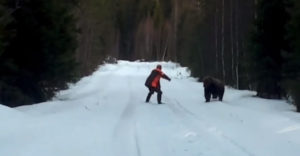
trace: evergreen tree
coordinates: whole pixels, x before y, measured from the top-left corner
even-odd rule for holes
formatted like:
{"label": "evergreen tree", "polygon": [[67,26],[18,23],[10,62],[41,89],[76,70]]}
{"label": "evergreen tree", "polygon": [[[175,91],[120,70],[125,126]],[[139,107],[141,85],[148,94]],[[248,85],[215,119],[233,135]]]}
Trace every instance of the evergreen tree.
{"label": "evergreen tree", "polygon": [[5,62],[0,71],[2,75],[6,75],[0,79],[4,85],[0,88],[3,94],[1,94],[0,101],[9,106],[14,106],[44,101],[52,97],[57,89],[60,89],[66,87],[66,83],[74,79],[75,75],[74,69],[75,69],[74,53],[76,46],[76,36],[75,22],[71,13],[72,5],[68,2],[56,0],[26,0],[22,1],[14,0],[6,0],[4,6],[9,10],[13,10],[11,14],[13,21],[8,24],[5,29],[14,32],[14,36],[13,36],[1,55],[0,62]]}
{"label": "evergreen tree", "polygon": [[203,58],[209,54],[206,50],[204,45],[207,44],[207,34],[206,32],[209,24],[205,23],[205,22],[201,13],[197,8],[190,9],[191,6],[185,6],[185,10],[180,17],[180,19],[178,25],[178,37],[176,47],[177,51],[178,61],[185,66],[187,66],[191,69],[193,76],[200,77],[202,76],[204,72],[204,68],[207,67],[207,70],[211,70],[211,68],[207,66],[205,66],[205,62]]}
{"label": "evergreen tree", "polygon": [[288,42],[286,39],[286,28],[289,17],[289,15],[286,9],[287,5],[288,5],[287,0],[275,0],[271,1],[267,0],[260,0],[258,6],[256,23],[255,24],[255,30],[252,37],[251,47],[250,54],[251,57],[249,61],[250,63],[250,68],[252,79],[252,83],[255,83],[255,88],[259,97],[268,98],[281,98],[284,93],[283,89],[281,85],[282,81],[282,71],[284,61],[282,55],[282,53],[288,49]]}
{"label": "evergreen tree", "polygon": [[300,60],[300,1],[294,0],[293,0],[293,4],[294,4],[291,10],[291,20],[288,27],[289,29],[288,37],[291,41],[291,50],[285,55],[287,59],[284,70],[286,83],[286,88],[288,92],[292,97],[296,106],[297,106],[297,111],[300,112]]}
{"label": "evergreen tree", "polygon": [[12,18],[11,18],[9,13],[7,9],[5,8],[4,4],[4,0],[0,0],[0,57],[4,50],[5,45],[7,44],[6,37],[7,35],[5,29],[6,25],[10,22],[11,22]]}
{"label": "evergreen tree", "polygon": [[53,93],[59,89],[65,88],[67,82],[76,80],[76,71],[75,52],[77,43],[76,38],[77,30],[75,26],[75,20],[71,11],[72,11],[73,4],[72,3],[59,0],[46,0],[43,4],[43,10],[37,14],[45,14],[41,17],[40,21],[46,20],[43,24],[40,29],[42,43],[41,44],[42,61],[44,66],[42,70],[47,72],[41,72],[40,76],[39,85],[43,89],[43,93],[46,93],[47,99],[53,96]]}
{"label": "evergreen tree", "polygon": [[9,8],[6,6],[7,0],[0,0],[0,76],[0,103],[7,101],[13,100],[15,97],[14,95],[20,95],[19,97],[21,98],[20,90],[16,87],[13,85],[14,81],[13,74],[18,72],[17,68],[12,59],[7,58],[6,55],[7,54],[6,49],[12,40],[12,37],[15,36],[15,29],[13,28],[8,27],[14,20],[12,16],[12,12],[13,14],[17,9],[17,7],[13,8]]}

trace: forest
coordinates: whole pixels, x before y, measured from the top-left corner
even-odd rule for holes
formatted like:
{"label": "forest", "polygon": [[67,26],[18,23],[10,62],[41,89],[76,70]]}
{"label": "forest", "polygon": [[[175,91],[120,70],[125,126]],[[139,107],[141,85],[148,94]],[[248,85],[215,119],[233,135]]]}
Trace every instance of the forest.
{"label": "forest", "polygon": [[223,80],[227,86],[238,89],[256,90],[258,97],[270,99],[286,99],[297,106],[297,111],[300,111],[300,1],[294,0],[166,0],[0,0],[0,103],[13,107],[47,101],[53,97],[57,91],[67,88],[69,83],[75,82],[82,77],[90,74],[94,71],[105,61],[110,61],[114,58],[119,60],[162,61],[173,61],[190,68],[193,76],[201,81],[203,77],[210,75]]}

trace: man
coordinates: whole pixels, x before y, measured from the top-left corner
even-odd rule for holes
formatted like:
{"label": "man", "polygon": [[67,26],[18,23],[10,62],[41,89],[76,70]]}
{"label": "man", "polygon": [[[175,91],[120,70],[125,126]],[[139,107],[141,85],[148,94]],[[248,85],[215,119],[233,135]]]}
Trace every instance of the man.
{"label": "man", "polygon": [[172,80],[165,74],[161,71],[162,67],[161,65],[157,65],[156,69],[152,70],[151,74],[150,74],[146,80],[145,85],[148,87],[149,91],[148,96],[147,94],[146,102],[150,102],[149,101],[151,97],[154,92],[157,92],[157,98],[158,104],[162,104],[161,100],[162,92],[160,88],[160,78],[163,78],[170,81]]}

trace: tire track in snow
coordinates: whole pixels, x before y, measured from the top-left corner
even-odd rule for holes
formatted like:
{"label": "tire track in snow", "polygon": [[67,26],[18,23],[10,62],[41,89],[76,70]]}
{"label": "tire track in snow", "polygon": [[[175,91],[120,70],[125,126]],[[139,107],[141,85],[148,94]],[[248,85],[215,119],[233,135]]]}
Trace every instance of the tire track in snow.
{"label": "tire track in snow", "polygon": [[[98,111],[100,110],[108,104],[107,100],[108,100],[110,95],[111,95],[112,90],[111,89],[114,84],[113,82],[117,80],[117,79],[112,72],[110,72],[103,75],[100,76],[102,77],[96,77],[99,79],[94,79],[92,84],[98,84],[102,87],[98,87],[98,85],[95,85],[88,91],[87,92],[83,92],[81,96],[77,95],[77,96],[82,97],[84,97],[83,105],[82,107],[88,111]],[[96,95],[97,93],[97,98],[93,98],[95,93]],[[111,81],[104,81],[105,79],[109,79]],[[76,92],[82,92],[81,90],[80,90]],[[90,102],[86,103],[84,102],[88,101]],[[86,84],[89,85],[91,84]]]}
{"label": "tire track in snow", "polygon": [[[221,130],[217,129],[217,127],[207,123],[205,120],[200,118],[192,112],[188,110],[177,101],[179,100],[171,100],[167,97],[163,97],[170,103],[165,104],[174,112],[174,114],[183,120],[189,120],[189,122],[185,122],[183,123],[194,130],[199,130],[199,129],[203,131],[208,132],[214,135],[220,136],[225,140],[235,147],[237,148],[244,153],[249,156],[255,156],[254,154],[249,151],[244,147],[239,144],[234,140],[226,135]],[[205,127],[210,127],[207,131]],[[197,125],[194,123],[196,120]]]}
{"label": "tire track in snow", "polygon": [[129,89],[129,97],[127,101],[126,102],[125,106],[114,130],[114,139],[119,146],[115,147],[120,147],[124,148],[119,151],[118,149],[117,151],[117,155],[130,156],[141,156],[141,150],[139,142],[139,138],[137,132],[135,116],[136,116],[136,108],[133,91],[131,90],[132,86],[132,82],[131,78],[127,77],[125,78],[128,80],[128,84],[127,88]]}
{"label": "tire track in snow", "polygon": [[[254,156],[254,154],[249,151],[244,147],[239,144],[233,139],[223,133],[224,132],[220,130],[215,126],[213,126],[209,124],[206,121],[205,124],[209,127],[214,127],[216,132],[221,135],[224,139],[228,141],[232,144],[239,148],[241,150],[246,153],[250,156]],[[178,101],[178,100],[175,99],[175,102],[179,108],[183,110],[183,112],[185,112],[192,117],[201,122],[205,121],[204,120],[199,118],[200,117],[198,117],[193,113],[182,106]]]}
{"label": "tire track in snow", "polygon": [[135,128],[134,137],[136,145],[137,152],[137,156],[142,156],[141,151],[139,139],[138,135],[136,131],[137,130],[136,125],[135,123]]}

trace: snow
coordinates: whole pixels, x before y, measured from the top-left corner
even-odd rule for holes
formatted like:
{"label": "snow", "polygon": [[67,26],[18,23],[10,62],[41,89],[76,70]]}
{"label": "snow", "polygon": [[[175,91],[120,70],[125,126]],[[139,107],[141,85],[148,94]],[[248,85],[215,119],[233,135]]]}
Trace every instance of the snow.
{"label": "snow", "polygon": [[[33,105],[14,108],[9,108],[0,104],[0,155],[7,156],[106,156],[246,156],[300,156],[300,114],[295,112],[295,108],[291,105],[282,100],[268,100],[254,97],[255,92],[237,90],[227,87],[226,88],[223,102],[215,101],[206,103],[203,94],[203,85],[190,76],[189,70],[175,63],[169,62],[138,62],[118,61],[118,64],[108,64],[100,66],[98,70],[91,75],[83,78],[78,83],[70,85],[70,89],[59,92],[52,101]],[[150,103],[144,103],[148,90],[144,85],[146,77],[158,63],[162,65],[162,69],[172,80],[171,82],[161,79],[163,95],[162,101],[166,103],[159,106],[156,102],[156,93],[152,97]]]}

